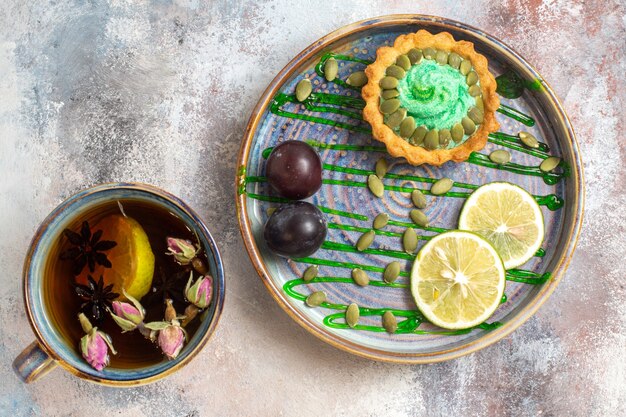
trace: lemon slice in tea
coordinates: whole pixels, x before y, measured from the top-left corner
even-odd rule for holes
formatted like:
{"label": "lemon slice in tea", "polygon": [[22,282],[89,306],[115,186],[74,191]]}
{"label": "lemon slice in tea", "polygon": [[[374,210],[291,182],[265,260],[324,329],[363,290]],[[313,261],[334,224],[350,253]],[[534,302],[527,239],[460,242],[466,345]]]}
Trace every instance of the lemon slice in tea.
{"label": "lemon slice in tea", "polygon": [[459,229],[475,232],[489,241],[495,248],[503,260],[506,269],[518,267],[532,258],[543,242],[544,236],[544,221],[540,208],[533,196],[518,186],[504,182],[493,182],[480,187],[473,192],[464,204],[459,220]]}
{"label": "lemon slice in tea", "polygon": [[466,329],[480,324],[490,317],[500,304],[505,285],[505,270],[501,258],[491,244],[476,234],[463,231],[450,231],[436,236],[424,245],[418,254],[411,273],[411,291],[418,308],[431,323],[446,329]]}

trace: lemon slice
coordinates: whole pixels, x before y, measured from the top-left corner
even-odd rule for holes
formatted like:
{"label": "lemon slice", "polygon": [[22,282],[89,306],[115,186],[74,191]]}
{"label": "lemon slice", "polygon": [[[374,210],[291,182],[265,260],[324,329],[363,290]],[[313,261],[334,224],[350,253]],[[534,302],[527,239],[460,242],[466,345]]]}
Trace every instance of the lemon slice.
{"label": "lemon slice", "polygon": [[489,241],[495,248],[502,258],[506,269],[518,267],[532,258],[543,242],[544,236],[544,225],[543,216],[539,206],[533,197],[527,192],[518,186],[504,182],[493,182],[480,187],[471,194],[464,205],[459,218],[459,229],[475,232]]}
{"label": "lemon slice", "polygon": [[446,329],[466,329],[482,323],[494,313],[501,301],[505,285],[505,270],[501,258],[491,244],[481,237],[473,233],[462,231],[451,231],[435,236],[419,251],[411,273],[411,291],[418,308],[431,323]]}

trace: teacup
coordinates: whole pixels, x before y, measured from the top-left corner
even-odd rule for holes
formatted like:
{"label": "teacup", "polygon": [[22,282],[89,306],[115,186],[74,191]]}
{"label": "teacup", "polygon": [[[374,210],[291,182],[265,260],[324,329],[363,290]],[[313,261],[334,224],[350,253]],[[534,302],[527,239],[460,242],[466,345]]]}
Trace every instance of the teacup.
{"label": "teacup", "polygon": [[[209,231],[197,214],[178,198],[153,186],[134,183],[112,183],[101,185],[82,191],[71,197],[54,209],[42,223],[33,238],[26,256],[23,272],[23,292],[27,315],[37,340],[28,346],[13,362],[14,371],[25,383],[33,382],[58,366],[81,378],[101,384],[117,386],[131,386],[149,383],[168,375],[183,367],[200,351],[216,328],[223,307],[224,295],[224,276],[220,253]],[[47,278],[45,268],[49,249],[68,226],[83,214],[105,203],[118,200],[132,201],[160,207],[172,213],[182,220],[187,228],[196,235],[207,256],[208,268],[213,278],[212,304],[195,320],[200,320],[199,327],[174,360],[165,359],[155,364],[133,368],[122,368],[108,367],[98,371],[85,362],[77,346],[73,346],[51,319],[43,289]]]}

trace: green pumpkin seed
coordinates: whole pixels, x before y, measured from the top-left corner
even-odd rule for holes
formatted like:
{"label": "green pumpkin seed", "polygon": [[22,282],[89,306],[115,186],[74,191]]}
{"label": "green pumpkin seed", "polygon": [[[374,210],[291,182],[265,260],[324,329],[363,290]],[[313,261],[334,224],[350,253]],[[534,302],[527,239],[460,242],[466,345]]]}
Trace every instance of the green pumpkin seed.
{"label": "green pumpkin seed", "polygon": [[404,251],[410,254],[414,253],[417,248],[418,239],[415,230],[411,228],[407,228],[403,234],[402,240]]}
{"label": "green pumpkin seed", "polygon": [[544,172],[550,172],[554,170],[560,163],[561,159],[557,157],[552,156],[547,158],[540,164],[540,170]]}
{"label": "green pumpkin seed", "polygon": [[453,52],[449,54],[448,60],[448,64],[452,67],[456,69],[458,69],[462,61],[462,57],[456,53],[454,52]]}
{"label": "green pumpkin seed", "polygon": [[470,61],[466,59],[461,62],[459,68],[460,73],[465,76],[472,70],[472,65]]}
{"label": "green pumpkin seed", "polygon": [[393,261],[386,266],[383,275],[383,280],[388,283],[391,283],[395,281],[398,277],[400,273],[401,266],[399,262],[395,261]]}
{"label": "green pumpkin seed", "polygon": [[401,103],[399,99],[395,99],[385,100],[380,106],[380,111],[384,114],[390,114],[396,111],[400,107]]}
{"label": "green pumpkin seed", "polygon": [[484,119],[484,115],[483,112],[476,107],[472,107],[468,112],[467,114],[470,119],[477,124],[478,124],[482,123]]}
{"label": "green pumpkin seed", "polygon": [[386,159],[385,158],[381,158],[376,162],[375,167],[375,171],[377,176],[381,179],[384,177],[387,172],[388,168],[388,164]]}
{"label": "green pumpkin seed", "polygon": [[434,195],[442,195],[450,191],[454,184],[454,183],[451,179],[447,178],[441,178],[433,184],[430,190],[430,192]]}
{"label": "green pumpkin seed", "polygon": [[332,81],[337,77],[338,71],[338,65],[337,61],[333,58],[332,57],[328,59],[327,59],[324,65],[324,75],[326,80],[328,81]]}
{"label": "green pumpkin seed", "polygon": [[467,117],[463,117],[462,121],[461,121],[465,134],[470,135],[474,133],[476,129],[476,125],[475,124],[470,118],[466,116]]}
{"label": "green pumpkin seed", "polygon": [[520,131],[518,135],[520,139],[524,145],[530,148],[538,148],[539,146],[539,141],[531,134],[527,132],[523,131]]}
{"label": "green pumpkin seed", "polygon": [[386,100],[388,100],[399,96],[399,91],[396,89],[391,89],[389,90],[383,90],[381,94],[381,97]]}
{"label": "green pumpkin seed", "polygon": [[389,76],[385,76],[380,80],[379,84],[381,88],[386,89],[395,89],[398,85],[398,79],[394,77]]}
{"label": "green pumpkin seed", "polygon": [[439,145],[439,133],[437,129],[431,129],[426,135],[424,139],[424,147],[429,150],[434,150],[435,148],[436,150]]}
{"label": "green pumpkin seed", "polygon": [[502,165],[508,163],[511,159],[511,155],[508,151],[504,150],[497,150],[490,153],[489,158],[491,161],[497,164]]}
{"label": "green pumpkin seed", "polygon": [[277,208],[275,207],[268,207],[266,210],[267,215],[270,216],[275,212]]}
{"label": "green pumpkin seed", "polygon": [[360,311],[358,306],[356,303],[352,303],[347,307],[346,311],[345,316],[346,323],[351,327],[349,328],[354,328],[358,323],[360,316]]}
{"label": "green pumpkin seed", "polygon": [[404,69],[397,65],[393,65],[389,67],[388,67],[386,71],[386,75],[394,77],[398,79],[401,79],[405,77],[406,73]]}
{"label": "green pumpkin seed", "polygon": [[390,216],[386,213],[379,213],[375,218],[373,222],[373,228],[377,230],[384,228],[388,223]]}
{"label": "green pumpkin seed", "polygon": [[408,138],[412,135],[416,128],[416,126],[415,121],[413,117],[409,116],[402,121],[400,125],[400,136],[404,138]]}
{"label": "green pumpkin seed", "polygon": [[302,277],[305,282],[308,282],[317,277],[319,269],[317,265],[310,265],[304,272]]}
{"label": "green pumpkin seed", "polygon": [[407,54],[408,57],[411,63],[411,64],[415,65],[420,63],[422,59],[423,55],[422,56],[422,51],[417,49],[413,48]]}
{"label": "green pumpkin seed", "polygon": [[461,123],[457,123],[452,127],[451,132],[451,136],[453,141],[458,144],[463,138],[465,133],[464,130],[463,126]]}
{"label": "green pumpkin seed", "polygon": [[306,298],[305,303],[310,307],[316,307],[320,305],[324,302],[326,301],[326,294],[322,291],[317,291],[312,293]]}
{"label": "green pumpkin seed", "polygon": [[397,65],[407,71],[411,68],[411,63],[409,57],[406,55],[401,55],[397,57],[396,61],[396,65]]}
{"label": "green pumpkin seed", "polygon": [[392,129],[394,129],[398,127],[404,119],[406,117],[407,111],[405,108],[399,108],[399,109],[387,117],[385,124]]}
{"label": "green pumpkin seed", "polygon": [[469,72],[466,77],[466,82],[468,86],[471,86],[477,84],[478,80],[478,74],[474,71]]}
{"label": "green pumpkin seed", "polygon": [[384,192],[384,186],[381,180],[375,175],[369,175],[368,178],[368,187],[373,194],[377,197],[381,198],[383,196]]}
{"label": "green pumpkin seed", "polygon": [[446,149],[449,144],[451,140],[451,133],[449,129],[441,129],[439,132],[439,143],[440,147]]}
{"label": "green pumpkin seed", "polygon": [[382,318],[382,322],[383,326],[387,332],[391,334],[395,333],[398,327],[397,322],[397,320],[391,311],[387,311],[383,314]]}
{"label": "green pumpkin seed", "polygon": [[423,49],[423,57],[427,59],[435,59],[435,58],[437,51],[435,48],[430,47]]}
{"label": "green pumpkin seed", "polygon": [[416,209],[412,209],[410,212],[410,217],[415,224],[422,227],[428,227],[429,223],[428,218],[421,210]]}
{"label": "green pumpkin seed", "polygon": [[482,95],[478,95],[480,96],[476,96],[475,99],[476,107],[484,113],[484,104],[483,102]]}
{"label": "green pumpkin seed", "polygon": [[416,146],[420,146],[423,144],[425,137],[428,132],[428,129],[424,126],[418,126],[411,137],[412,144]]}
{"label": "green pumpkin seed", "polygon": [[423,193],[419,190],[413,190],[411,193],[411,199],[413,203],[414,206],[419,209],[424,209],[427,205],[427,201]]}
{"label": "green pumpkin seed", "polygon": [[368,80],[366,74],[362,71],[356,71],[349,76],[346,81],[347,84],[354,87],[361,87],[367,84]]}
{"label": "green pumpkin seed", "polygon": [[375,233],[373,230],[369,230],[369,231],[362,234],[358,240],[356,244],[356,246],[357,250],[361,252],[367,249],[373,242],[375,237]]}
{"label": "green pumpkin seed", "polygon": [[359,268],[356,268],[352,270],[351,276],[355,283],[358,285],[363,287],[368,285],[370,280],[368,274],[367,276],[366,272]]}
{"label": "green pumpkin seed", "polygon": [[449,53],[445,51],[439,50],[438,50],[435,56],[435,60],[436,60],[438,64],[443,65],[447,64],[448,60],[448,57]]}
{"label": "green pumpkin seed", "polygon": [[480,86],[476,85],[472,85],[468,90],[469,93],[472,97],[476,97],[482,94],[482,90],[481,90]]}
{"label": "green pumpkin seed", "polygon": [[309,79],[303,79],[297,84],[296,89],[296,99],[300,102],[302,102],[308,98],[312,91],[312,85]]}

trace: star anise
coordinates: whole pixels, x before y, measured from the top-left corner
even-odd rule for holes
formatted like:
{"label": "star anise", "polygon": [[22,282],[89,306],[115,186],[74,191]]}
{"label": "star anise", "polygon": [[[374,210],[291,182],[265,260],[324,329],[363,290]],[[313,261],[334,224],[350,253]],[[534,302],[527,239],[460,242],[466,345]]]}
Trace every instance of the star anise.
{"label": "star anise", "polygon": [[149,307],[157,305],[162,305],[167,299],[171,299],[178,305],[185,305],[184,291],[189,275],[188,269],[169,276],[165,274],[163,270],[159,267],[153,279],[153,287],[151,291],[142,298],[142,303],[145,307]]}
{"label": "star anise", "polygon": [[61,260],[73,260],[74,264],[73,269],[74,276],[80,274],[86,264],[90,272],[94,272],[96,263],[107,268],[111,268],[111,263],[103,252],[112,248],[118,244],[114,241],[100,240],[103,232],[99,230],[92,234],[88,222],[84,220],[79,234],[68,229],[64,229],[63,233],[74,246],[62,252],[60,256]]}
{"label": "star anise", "polygon": [[107,285],[105,288],[102,275],[99,279],[97,283],[91,275],[88,275],[88,285],[84,285],[73,282],[73,286],[76,294],[84,300],[83,304],[81,304],[81,311],[92,319],[95,323],[99,324],[105,316],[106,310],[108,308],[112,308],[112,301],[116,299],[119,295],[118,293],[112,292],[113,284]]}

